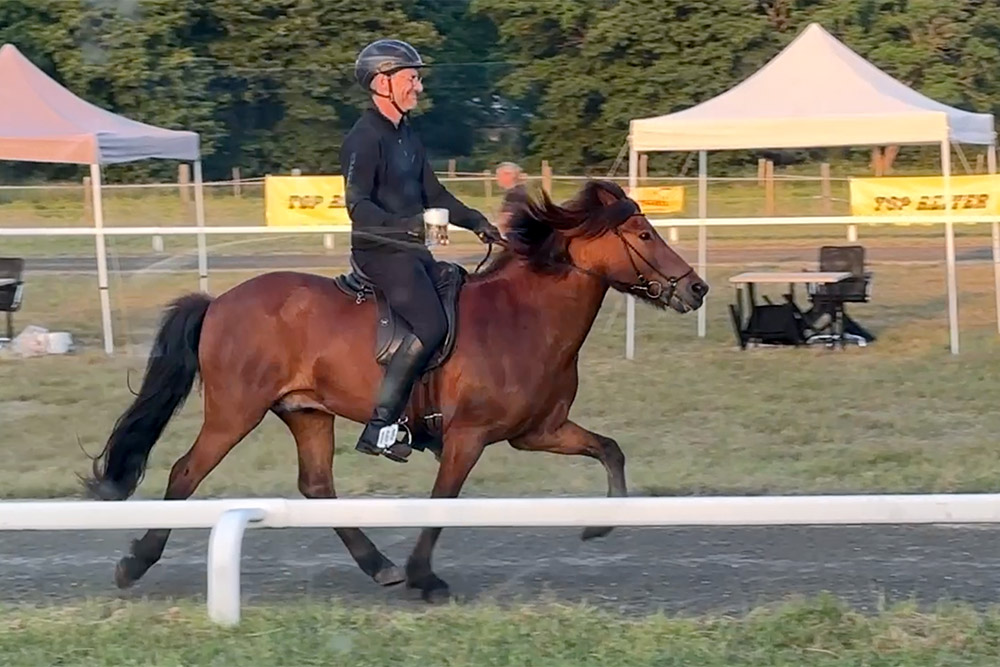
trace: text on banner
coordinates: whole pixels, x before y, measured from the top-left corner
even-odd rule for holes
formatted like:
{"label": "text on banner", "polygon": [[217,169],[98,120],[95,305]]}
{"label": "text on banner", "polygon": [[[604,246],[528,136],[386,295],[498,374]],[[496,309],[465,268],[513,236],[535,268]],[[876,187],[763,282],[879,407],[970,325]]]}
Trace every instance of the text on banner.
{"label": "text on banner", "polygon": [[[942,216],[946,211],[943,176],[924,177],[850,178],[850,194],[851,214],[855,216],[885,216],[888,222],[895,217],[918,218],[924,216]],[[1000,175],[962,175],[951,177],[951,213],[959,219],[979,216],[1000,214]],[[897,224],[910,224],[910,220],[891,221]]]}
{"label": "text on banner", "polygon": [[639,204],[643,214],[660,213],[675,213],[684,211],[684,186],[637,186],[630,194],[630,198]]}
{"label": "text on banner", "polygon": [[301,176],[269,176],[265,176],[265,209],[266,225],[271,226],[329,225],[350,225],[351,221],[347,213],[344,196],[344,176],[319,175]]}

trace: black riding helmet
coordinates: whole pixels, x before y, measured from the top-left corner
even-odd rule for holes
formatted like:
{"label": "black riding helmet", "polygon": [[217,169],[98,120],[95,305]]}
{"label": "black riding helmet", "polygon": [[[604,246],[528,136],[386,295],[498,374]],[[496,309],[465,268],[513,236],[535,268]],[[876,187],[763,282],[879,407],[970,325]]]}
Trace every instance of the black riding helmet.
{"label": "black riding helmet", "polygon": [[392,39],[381,39],[367,45],[358,55],[355,65],[355,75],[358,82],[365,91],[370,91],[371,84],[377,74],[385,74],[390,75],[397,71],[408,68],[421,68],[426,66],[416,49],[406,42]]}

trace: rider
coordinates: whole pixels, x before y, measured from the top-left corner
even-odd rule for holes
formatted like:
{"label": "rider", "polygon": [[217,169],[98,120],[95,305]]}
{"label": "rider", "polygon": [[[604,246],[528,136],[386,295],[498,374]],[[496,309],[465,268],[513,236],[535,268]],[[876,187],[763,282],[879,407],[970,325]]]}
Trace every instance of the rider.
{"label": "rider", "polygon": [[340,156],[347,210],[352,222],[352,256],[357,266],[385,295],[392,309],[407,321],[414,335],[407,335],[389,362],[376,399],[376,406],[355,447],[359,451],[405,463],[406,456],[394,451],[398,420],[407,404],[412,386],[447,333],[446,316],[433,283],[434,258],[425,245],[424,208],[439,207],[449,210],[449,222],[473,231],[484,243],[502,240],[500,233],[481,213],[462,204],[440,184],[428,162],[424,147],[408,121],[408,112],[416,107],[423,87],[417,70],[425,66],[418,52],[404,41],[382,39],[367,45],[357,57],[354,75],[363,89],[371,93],[372,106],[366,109],[345,138]]}

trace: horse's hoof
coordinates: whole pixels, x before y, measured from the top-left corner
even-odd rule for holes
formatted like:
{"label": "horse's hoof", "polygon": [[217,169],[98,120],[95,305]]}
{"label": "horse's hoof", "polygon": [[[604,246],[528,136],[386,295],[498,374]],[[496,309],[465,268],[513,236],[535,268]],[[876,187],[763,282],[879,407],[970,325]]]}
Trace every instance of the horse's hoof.
{"label": "horse's hoof", "polygon": [[581,538],[584,541],[607,536],[613,529],[613,527],[587,527],[582,531]]}
{"label": "horse's hoof", "polygon": [[401,568],[393,565],[385,568],[375,573],[373,580],[381,586],[391,586],[403,583],[406,579],[405,571]]}
{"label": "horse's hoof", "polygon": [[137,561],[134,556],[127,556],[120,559],[116,566],[114,574],[114,580],[117,587],[123,590],[129,588],[141,577],[145,570],[141,569]]}
{"label": "horse's hoof", "polygon": [[426,602],[433,604],[445,602],[450,599],[450,592],[447,583],[432,573],[418,579],[407,579],[407,588],[420,590],[421,598]]}
{"label": "horse's hoof", "polygon": [[440,585],[428,589],[426,588],[421,591],[421,596],[424,601],[430,604],[442,604],[448,602],[451,597],[450,591],[447,585],[442,581],[438,580]]}

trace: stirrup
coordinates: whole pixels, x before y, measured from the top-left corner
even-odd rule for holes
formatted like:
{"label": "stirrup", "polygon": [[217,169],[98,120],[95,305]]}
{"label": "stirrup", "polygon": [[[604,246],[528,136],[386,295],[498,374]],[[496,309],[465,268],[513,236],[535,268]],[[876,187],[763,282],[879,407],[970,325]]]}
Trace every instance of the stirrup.
{"label": "stirrup", "polygon": [[[364,439],[364,432],[355,449],[360,452],[375,456],[382,455],[396,462],[405,463],[412,451],[409,443],[412,437],[408,428],[401,421],[382,427],[377,434],[377,439],[374,445]],[[398,439],[401,428],[403,432],[403,440]],[[364,429],[370,428],[370,423]]]}

